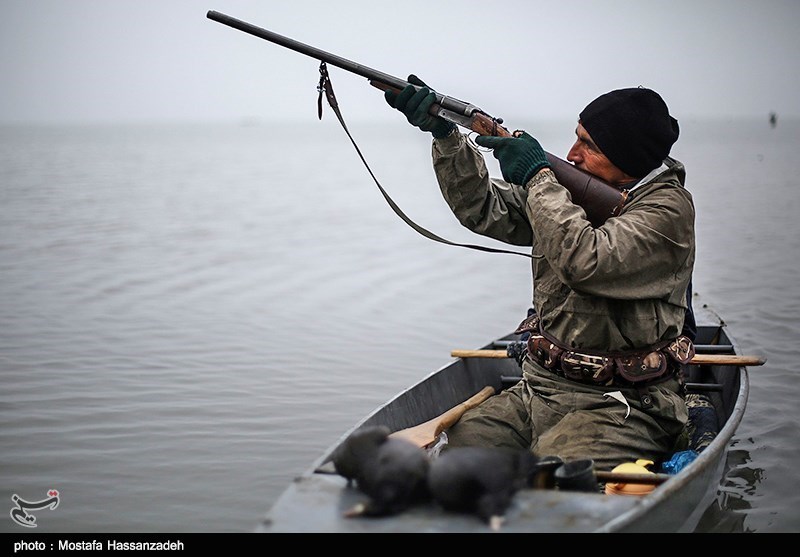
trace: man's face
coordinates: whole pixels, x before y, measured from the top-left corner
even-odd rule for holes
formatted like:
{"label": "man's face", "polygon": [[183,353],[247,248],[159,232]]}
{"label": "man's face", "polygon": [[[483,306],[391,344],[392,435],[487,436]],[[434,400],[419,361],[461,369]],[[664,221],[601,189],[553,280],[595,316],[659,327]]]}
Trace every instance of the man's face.
{"label": "man's face", "polygon": [[630,182],[636,179],[619,170],[599,149],[583,126],[579,122],[575,131],[577,137],[576,141],[569,151],[566,159],[577,167],[594,175],[612,185],[619,186]]}

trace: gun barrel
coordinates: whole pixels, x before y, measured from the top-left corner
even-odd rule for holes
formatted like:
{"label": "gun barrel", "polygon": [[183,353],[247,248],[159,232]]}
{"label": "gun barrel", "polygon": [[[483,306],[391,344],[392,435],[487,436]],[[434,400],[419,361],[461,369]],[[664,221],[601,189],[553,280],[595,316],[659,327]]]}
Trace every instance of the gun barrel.
{"label": "gun barrel", "polygon": [[[383,83],[399,90],[409,85],[407,81],[306,44],[216,11],[211,10],[206,13],[208,18],[228,26],[330,64],[373,81]],[[466,116],[471,116],[478,109],[474,105],[436,93],[438,104],[447,109]]]}
{"label": "gun barrel", "polygon": [[219,12],[211,10],[207,14],[208,18],[239,30],[325,62],[369,79],[373,79],[401,89],[407,85],[406,81],[333,54],[251,24]]}

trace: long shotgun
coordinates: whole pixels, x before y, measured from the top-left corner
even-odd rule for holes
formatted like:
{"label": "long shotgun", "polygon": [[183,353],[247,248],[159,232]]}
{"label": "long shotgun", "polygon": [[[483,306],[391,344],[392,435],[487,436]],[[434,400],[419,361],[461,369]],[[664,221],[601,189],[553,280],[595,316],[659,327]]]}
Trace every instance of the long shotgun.
{"label": "long shotgun", "polygon": [[[627,198],[627,192],[618,189],[546,151],[547,158],[559,182],[570,191],[573,202],[581,206],[594,226],[599,226],[609,218],[619,214]],[[384,91],[390,89],[398,91],[409,85],[407,81],[352,61],[216,11],[207,12],[207,17],[212,20],[340,68],[368,79],[373,86]],[[493,117],[474,105],[436,92],[437,101],[431,108],[431,113],[477,133],[481,135],[512,136],[511,132],[502,125],[502,119]]]}

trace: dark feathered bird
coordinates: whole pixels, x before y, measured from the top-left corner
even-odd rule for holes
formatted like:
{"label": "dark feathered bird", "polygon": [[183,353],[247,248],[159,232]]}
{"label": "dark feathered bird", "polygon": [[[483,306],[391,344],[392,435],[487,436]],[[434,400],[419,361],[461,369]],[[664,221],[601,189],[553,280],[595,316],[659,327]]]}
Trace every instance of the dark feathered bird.
{"label": "dark feathered bird", "polygon": [[428,499],[427,475],[430,463],[427,453],[423,449],[408,441],[389,437],[389,430],[382,426],[361,428],[353,433],[333,454],[334,465],[338,473],[357,485],[360,490],[368,496],[367,501],[346,512],[346,516],[385,516],[399,513],[414,504]]}
{"label": "dark feathered bird", "polygon": [[439,457],[431,462],[428,478],[428,486],[433,499],[445,510],[462,513],[475,514],[495,530],[499,529],[515,494],[521,489],[531,486],[536,476],[538,458],[529,451],[482,447],[455,447],[444,450]]}
{"label": "dark feathered bird", "polygon": [[366,463],[375,458],[378,447],[388,439],[390,432],[389,428],[384,426],[369,426],[357,429],[346,438],[333,452],[332,459],[336,472],[347,479],[349,483],[357,482]]}

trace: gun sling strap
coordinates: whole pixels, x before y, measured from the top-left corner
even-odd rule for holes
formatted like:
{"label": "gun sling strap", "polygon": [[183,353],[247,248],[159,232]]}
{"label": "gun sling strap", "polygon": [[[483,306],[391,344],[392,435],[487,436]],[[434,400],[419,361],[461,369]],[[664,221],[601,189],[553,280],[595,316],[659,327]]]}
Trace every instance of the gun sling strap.
{"label": "gun sling strap", "polygon": [[339,108],[328,73],[326,63],[322,61],[319,68],[320,80],[317,89],[319,93],[318,102],[318,118],[322,120],[322,98],[324,93],[329,105],[336,115],[340,123],[370,175],[388,204],[403,221],[420,234],[432,240],[449,245],[468,248],[486,252],[510,254],[531,258],[530,254],[478,245],[453,242],[439,236],[417,224],[405,214],[384,189],[371,169],[357,144],[349,131]]}

